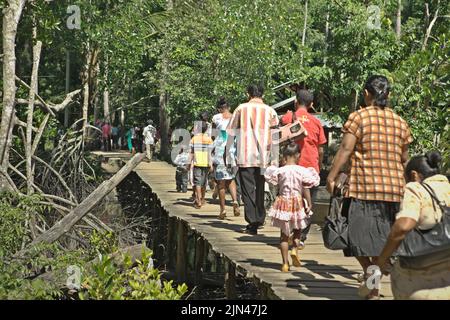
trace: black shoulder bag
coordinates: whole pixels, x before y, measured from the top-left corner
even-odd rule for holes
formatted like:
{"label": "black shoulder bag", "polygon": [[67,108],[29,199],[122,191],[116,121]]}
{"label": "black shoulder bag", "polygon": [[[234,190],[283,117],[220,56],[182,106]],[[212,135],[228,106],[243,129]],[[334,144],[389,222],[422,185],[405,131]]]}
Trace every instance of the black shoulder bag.
{"label": "black shoulder bag", "polygon": [[344,191],[346,182],[348,178],[347,174],[341,173],[338,178],[338,182],[335,189],[335,192],[330,199],[330,204],[328,216],[326,217],[322,231],[322,235],[325,247],[331,250],[342,250],[348,248],[348,223],[347,218],[342,215],[342,210],[344,199]]}
{"label": "black shoulder bag", "polygon": [[412,229],[403,241],[397,252],[400,264],[402,268],[419,270],[450,260],[450,211],[448,206],[443,202],[438,199],[433,189],[428,184],[422,183],[422,185],[432,198],[433,206],[436,212],[435,202],[439,206],[442,212],[442,217],[441,221],[436,220],[436,225],[432,228],[428,230],[421,230],[417,228]]}

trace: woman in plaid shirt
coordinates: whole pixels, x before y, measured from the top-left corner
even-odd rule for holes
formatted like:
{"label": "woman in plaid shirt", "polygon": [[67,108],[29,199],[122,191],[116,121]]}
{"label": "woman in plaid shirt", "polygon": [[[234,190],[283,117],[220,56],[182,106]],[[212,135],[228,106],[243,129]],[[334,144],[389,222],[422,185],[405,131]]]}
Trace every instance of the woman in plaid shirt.
{"label": "woman in plaid shirt", "polygon": [[[369,266],[377,263],[377,259],[383,248],[395,219],[403,193],[405,183],[404,176],[404,167],[408,159],[408,146],[412,141],[410,130],[406,122],[388,106],[388,99],[390,91],[390,86],[386,76],[370,76],[365,85],[364,96],[366,107],[352,113],[349,117],[342,130],[344,134],[343,141],[336,155],[334,162],[327,179],[327,188],[329,192],[333,193],[336,178],[342,166],[351,158],[351,168],[348,195],[351,201],[348,209],[349,239],[349,248],[343,252],[347,256],[355,256],[364,270],[364,280],[368,277],[366,273]],[[378,290],[373,290],[366,298],[378,298]]]}

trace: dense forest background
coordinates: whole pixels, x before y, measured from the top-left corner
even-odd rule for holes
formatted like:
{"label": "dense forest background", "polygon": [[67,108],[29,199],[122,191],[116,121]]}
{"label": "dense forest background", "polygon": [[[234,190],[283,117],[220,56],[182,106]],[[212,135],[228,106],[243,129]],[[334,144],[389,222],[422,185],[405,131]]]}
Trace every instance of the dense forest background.
{"label": "dense forest background", "polygon": [[[0,204],[3,212],[0,235],[4,245],[0,250],[0,257],[10,255],[34,242],[58,220],[53,211],[68,212],[74,208],[100,184],[98,171],[85,148],[95,129],[91,126],[99,119],[109,119],[128,128],[135,121],[142,124],[148,119],[153,119],[161,132],[161,157],[168,158],[170,145],[168,133],[171,128],[189,128],[202,111],[214,111],[217,98],[225,95],[233,108],[246,99],[245,88],[251,82],[261,82],[266,88],[265,101],[271,105],[280,99],[272,89],[291,80],[314,91],[316,102],[315,108],[332,119],[342,121],[362,103],[361,93],[365,78],[375,73],[387,76],[392,82],[391,105],[410,125],[414,138],[411,154],[438,148],[444,154],[445,168],[449,167],[450,43],[450,2],[438,0],[285,0],[281,1],[259,0],[0,0],[3,22],[0,28],[2,38],[0,59],[2,70],[0,98],[2,102],[0,133],[0,191],[11,191],[15,194],[2,198]],[[86,223],[94,229],[111,230],[91,216]],[[91,234],[91,240],[99,244],[98,234]]]}
{"label": "dense forest background", "polygon": [[[245,99],[245,87],[252,81],[262,81],[268,89],[266,100],[273,104],[277,98],[269,89],[288,81],[302,82],[316,93],[318,109],[333,117],[345,118],[361,101],[361,88],[368,75],[378,73],[386,75],[393,82],[392,105],[411,125],[415,140],[413,151],[417,152],[435,147],[435,135],[447,132],[449,96],[449,5],[447,1],[399,0],[359,1],[349,0],[281,1],[277,3],[265,0],[145,1],[72,0],[68,1],[27,1],[18,27],[17,42],[17,76],[29,82],[32,67],[33,21],[37,29],[37,38],[43,42],[38,87],[39,94],[45,99],[56,101],[70,91],[83,88],[85,82],[89,83],[87,114],[91,123],[109,113],[120,119],[120,111],[128,124],[135,120],[163,118],[165,126],[187,128],[202,110],[213,110],[217,97],[224,94],[234,107]],[[83,96],[79,95],[66,111],[59,113],[52,123],[53,129],[59,123],[67,126],[83,116]],[[80,29],[68,29],[66,23],[70,16],[66,11],[69,5],[80,6]],[[27,90],[19,85],[17,97],[27,98]],[[26,108],[19,105],[16,112],[23,115]],[[66,67],[70,65],[69,78],[66,82]],[[369,5],[376,5],[380,10],[372,9]]]}

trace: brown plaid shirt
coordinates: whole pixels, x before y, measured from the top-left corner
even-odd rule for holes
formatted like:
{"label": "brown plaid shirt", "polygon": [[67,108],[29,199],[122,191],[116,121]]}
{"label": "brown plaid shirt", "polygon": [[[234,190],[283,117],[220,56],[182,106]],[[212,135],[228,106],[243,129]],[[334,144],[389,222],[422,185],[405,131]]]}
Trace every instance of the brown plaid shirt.
{"label": "brown plaid shirt", "polygon": [[402,155],[402,150],[404,146],[410,144],[413,140],[408,126],[405,120],[388,108],[383,109],[378,107],[370,106],[352,113],[349,117],[342,130],[345,133],[353,134],[357,139],[354,151],[351,157],[351,171],[349,185],[349,197],[365,200],[370,200],[394,202],[400,202],[403,194],[403,190],[405,182],[404,177],[404,170],[401,159]]}

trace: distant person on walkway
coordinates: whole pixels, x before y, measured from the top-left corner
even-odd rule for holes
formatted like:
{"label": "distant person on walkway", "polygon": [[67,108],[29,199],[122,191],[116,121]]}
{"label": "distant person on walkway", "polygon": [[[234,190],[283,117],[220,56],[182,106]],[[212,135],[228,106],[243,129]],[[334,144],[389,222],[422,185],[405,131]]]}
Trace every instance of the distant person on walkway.
{"label": "distant person on walkway", "polygon": [[148,124],[144,129],[143,132],[144,140],[146,147],[147,157],[150,162],[153,158],[153,154],[155,146],[155,143],[156,129],[153,125],[153,121],[149,119]]}
{"label": "distant person on walkway", "polygon": [[288,249],[288,239],[293,232],[293,247],[291,254],[293,265],[297,267],[301,266],[300,260],[298,256],[298,248],[300,244],[301,230],[305,228],[308,224],[308,217],[312,203],[309,189],[320,184],[320,177],[315,169],[311,167],[307,168],[297,165],[299,158],[299,146],[295,143],[290,143],[283,151],[283,157],[285,165],[279,168],[272,166],[267,169],[265,173],[265,177],[272,185],[278,185],[278,195],[268,214],[272,219],[272,225],[281,229],[280,247],[283,261],[281,272],[289,272]]}
{"label": "distant person on walkway", "polygon": [[133,141],[134,131],[134,127],[131,127],[126,133],[125,135],[127,143],[127,147],[129,151],[129,152],[134,154]]}
{"label": "distant person on walkway", "polygon": [[213,142],[211,138],[206,133],[208,128],[207,124],[204,120],[197,129],[199,130],[190,141],[190,152],[189,165],[188,169],[190,169],[191,163],[193,163],[193,182],[195,190],[195,202],[194,207],[199,209],[206,203],[205,198],[206,188],[208,175],[208,171],[212,171],[211,147]]}
{"label": "distant person on walkway", "polygon": [[248,234],[256,235],[258,228],[264,224],[266,216],[264,202],[264,175],[263,171],[270,163],[271,127],[278,125],[278,119],[275,110],[264,103],[262,98],[264,89],[261,85],[251,85],[246,89],[249,97],[249,102],[240,105],[234,112],[228,127],[228,133],[232,136],[236,136],[237,140],[237,164],[239,167],[239,176],[241,189],[244,205],[245,218],[248,224],[244,232]]}
{"label": "distant person on walkway", "polygon": [[[232,116],[225,98],[221,97],[216,105],[219,113],[214,116],[212,120],[213,125],[219,132],[219,134],[214,141],[213,148],[213,153],[214,177],[217,182],[220,205],[220,210],[219,219],[223,220],[226,216],[225,205],[225,200],[226,190],[229,189],[232,198],[233,212],[234,216],[239,216],[240,214],[239,205],[237,199],[235,179],[235,175],[232,163],[225,163],[225,152],[227,144],[228,136],[226,129]],[[232,154],[231,157],[235,157]]]}
{"label": "distant person on walkway", "polygon": [[134,122],[131,130],[132,148],[132,152],[133,156],[136,152],[139,152],[140,130],[140,129],[136,122]]}
{"label": "distant person on walkway", "polygon": [[[450,203],[450,185],[448,179],[443,175],[439,174],[439,165],[442,159],[439,152],[431,152],[423,156],[413,157],[408,163],[405,171],[405,175],[408,182],[406,186],[400,212],[396,215],[396,220],[392,228],[387,241],[376,264],[384,271],[389,259],[408,234],[415,228],[425,231],[434,227],[438,221],[442,221],[443,212],[422,184],[428,185],[439,201],[448,207]],[[429,267],[420,269],[412,269],[402,268],[399,261],[395,262],[391,275],[391,287],[395,299],[407,300],[450,300],[450,259],[448,258]]]}
{"label": "distant person on walkway", "polygon": [[105,121],[105,122],[102,127],[102,136],[104,151],[109,152],[111,151],[111,127],[108,121]]}
{"label": "distant person on walkway", "polygon": [[141,126],[136,124],[134,128],[135,132],[136,146],[135,145],[136,152],[141,153],[143,152],[143,130]]}
{"label": "distant person on walkway", "polygon": [[118,140],[119,138],[119,128],[117,126],[113,125],[111,128],[111,132],[113,145],[113,149],[118,150],[119,148]]}
{"label": "distant person on walkway", "polygon": [[[352,113],[343,127],[344,136],[327,179],[327,189],[332,195],[335,187],[335,181],[340,170],[351,157],[351,168],[348,195],[350,202],[348,213],[348,234],[349,248],[343,252],[347,256],[354,256],[362,266],[366,279],[368,266],[376,263],[386,241],[400,204],[405,183],[404,174],[404,167],[408,159],[408,147],[412,140],[410,130],[407,123],[388,106],[388,99],[390,92],[390,84],[385,76],[370,76],[367,81],[364,88],[364,98],[366,107]],[[373,290],[366,298],[378,298],[378,290]]]}
{"label": "distant person on walkway", "polygon": [[[323,146],[327,141],[322,125],[319,119],[318,119],[308,112],[313,106],[314,96],[309,90],[297,90],[296,97],[296,112],[295,110],[296,119],[300,121],[306,130],[308,134],[304,139],[297,140],[300,150],[300,157],[297,164],[307,168],[311,167],[315,169],[320,176],[320,168],[323,158]],[[310,223],[308,223],[306,228],[302,232],[299,249],[303,248],[310,228]],[[291,123],[293,119],[293,113],[289,112],[282,117],[281,122],[284,125]],[[310,190],[313,205],[316,200],[318,187],[318,186]]]}
{"label": "distant person on walkway", "polygon": [[186,148],[182,148],[179,153],[176,157],[173,163],[177,166],[175,180],[176,178],[176,188],[177,192],[181,192],[186,193],[187,191],[189,175],[188,167],[189,161],[189,156],[190,154],[188,149]]}

